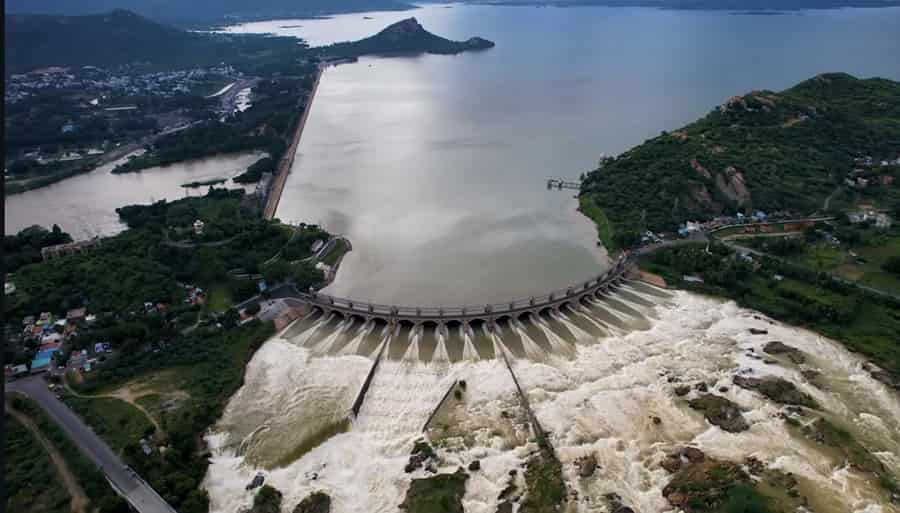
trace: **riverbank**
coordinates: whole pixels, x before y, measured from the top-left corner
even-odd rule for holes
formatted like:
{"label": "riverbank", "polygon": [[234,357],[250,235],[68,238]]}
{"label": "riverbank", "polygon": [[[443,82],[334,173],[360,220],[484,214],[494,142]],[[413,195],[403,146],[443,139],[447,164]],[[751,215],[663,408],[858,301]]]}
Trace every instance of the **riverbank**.
{"label": "riverbank", "polygon": [[291,143],[280,160],[275,176],[270,187],[265,208],[263,214],[263,218],[269,220],[273,219],[274,217],[289,174],[291,170],[300,140],[322,75],[325,68],[320,66],[316,73],[316,77],[308,97],[302,114],[297,126]]}

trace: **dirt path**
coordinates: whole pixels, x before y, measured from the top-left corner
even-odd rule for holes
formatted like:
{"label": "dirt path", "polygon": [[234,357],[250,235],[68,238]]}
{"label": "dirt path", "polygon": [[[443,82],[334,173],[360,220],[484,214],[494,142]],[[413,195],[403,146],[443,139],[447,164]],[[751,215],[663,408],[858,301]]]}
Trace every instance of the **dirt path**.
{"label": "dirt path", "polygon": [[12,408],[10,403],[6,403],[6,412],[33,434],[44,448],[59,475],[64,486],[70,497],[70,509],[72,513],[87,513],[90,501],[66,463],[63,457],[52,443],[44,437],[37,426],[31,419],[21,412]]}
{"label": "dirt path", "polygon": [[824,201],[823,206],[823,212],[827,212],[830,206],[830,203],[834,197],[841,192],[842,188],[841,186],[837,186],[832,192]]}
{"label": "dirt path", "polygon": [[137,394],[128,386],[124,386],[116,390],[112,393],[97,395],[86,395],[76,392],[69,384],[67,379],[65,385],[68,392],[75,396],[88,399],[103,398],[113,398],[121,400],[128,403],[143,413],[146,418],[154,427],[157,433],[161,436],[165,436],[165,434],[156,418],[141,405],[137,402],[137,398],[146,394]]}

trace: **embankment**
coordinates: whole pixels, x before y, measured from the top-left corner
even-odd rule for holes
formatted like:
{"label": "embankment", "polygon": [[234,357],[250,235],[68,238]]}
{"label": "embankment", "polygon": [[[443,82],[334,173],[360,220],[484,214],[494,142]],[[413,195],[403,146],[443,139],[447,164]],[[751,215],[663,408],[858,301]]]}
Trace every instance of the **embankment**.
{"label": "embankment", "polygon": [[311,107],[324,69],[320,67],[316,74],[316,78],[310,93],[290,144],[278,164],[275,176],[271,184],[264,211],[264,219],[270,220],[274,218],[282,194],[289,174],[293,164],[296,153]]}

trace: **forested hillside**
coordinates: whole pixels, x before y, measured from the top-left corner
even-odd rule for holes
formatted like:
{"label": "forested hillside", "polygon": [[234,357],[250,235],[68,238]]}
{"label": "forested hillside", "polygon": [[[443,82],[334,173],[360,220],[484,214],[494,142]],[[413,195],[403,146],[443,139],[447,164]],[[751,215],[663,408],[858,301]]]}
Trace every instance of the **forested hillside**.
{"label": "forested hillside", "polygon": [[856,158],[871,156],[874,161],[900,158],[900,83],[882,79],[861,80],[846,74],[823,74],[782,92],[758,91],[732,98],[698,121],[676,131],[666,132],[608,161],[585,177],[581,196],[582,210],[608,231],[607,236],[618,243],[627,243],[640,230],[670,230],[686,220],[703,220],[721,213],[749,212],[757,209],[805,214],[821,209],[826,199],[855,167]]}
{"label": "forested hillside", "polygon": [[78,67],[90,65],[105,68],[111,68],[128,64],[140,65],[145,71],[166,70],[237,62],[259,51],[267,55],[274,49],[288,50],[296,45],[296,39],[196,33],[160,24],[129,11],[116,10],[107,13],[80,16],[24,15],[8,15],[5,20],[5,64],[7,73],[20,73],[47,66]]}

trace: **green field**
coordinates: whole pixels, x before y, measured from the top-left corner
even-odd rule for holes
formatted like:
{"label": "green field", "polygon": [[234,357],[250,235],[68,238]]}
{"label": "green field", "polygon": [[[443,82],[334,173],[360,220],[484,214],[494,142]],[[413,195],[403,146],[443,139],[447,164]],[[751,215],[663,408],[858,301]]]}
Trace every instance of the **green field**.
{"label": "green field", "polygon": [[[843,242],[839,245],[821,241],[803,244],[802,251],[778,256],[790,262],[801,265],[818,272],[827,272],[843,278],[889,292],[900,294],[900,275],[886,272],[882,267],[890,257],[900,255],[900,228],[883,229],[871,228],[861,228],[857,230],[860,239],[850,244]],[[767,245],[775,241],[761,237],[741,241],[746,245],[767,252]]]}
{"label": "green field", "polygon": [[140,439],[145,437],[154,431],[153,426],[142,412],[130,404],[120,399],[105,397],[89,398],[85,397],[69,396],[66,401],[94,430],[97,434],[104,438],[117,452],[121,453],[130,448],[136,448]]}
{"label": "green field", "polygon": [[209,292],[207,303],[208,310],[215,312],[223,312],[229,309],[233,303],[230,290],[226,286],[216,285]]}

